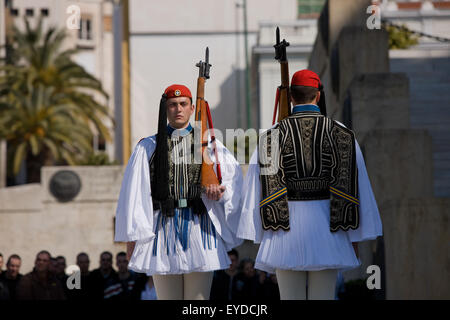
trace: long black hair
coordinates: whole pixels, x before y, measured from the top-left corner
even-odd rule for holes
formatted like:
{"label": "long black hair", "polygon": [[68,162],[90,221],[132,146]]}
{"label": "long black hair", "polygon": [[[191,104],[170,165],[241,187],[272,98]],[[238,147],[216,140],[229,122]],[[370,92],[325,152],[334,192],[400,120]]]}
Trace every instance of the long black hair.
{"label": "long black hair", "polygon": [[323,89],[323,85],[321,83],[318,88],[320,92],[320,98],[318,104],[321,114],[325,116],[326,118],[327,114],[326,107],[325,94]]}
{"label": "long black hair", "polygon": [[167,111],[166,109],[167,95],[163,93],[160,103],[159,115],[158,124],[158,132],[156,137],[155,164],[155,183],[157,187],[152,192],[154,198],[162,202],[168,199],[169,193],[169,186],[168,182],[169,176],[168,142],[167,123]]}

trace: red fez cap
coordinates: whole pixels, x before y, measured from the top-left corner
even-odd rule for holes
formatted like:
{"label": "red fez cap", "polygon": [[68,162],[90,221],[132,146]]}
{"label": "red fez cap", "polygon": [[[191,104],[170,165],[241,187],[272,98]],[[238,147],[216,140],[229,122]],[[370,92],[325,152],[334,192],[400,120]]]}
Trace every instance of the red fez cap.
{"label": "red fez cap", "polygon": [[192,99],[192,95],[190,91],[186,86],[177,84],[173,84],[165,89],[164,93],[167,95],[167,99],[177,97],[187,97]]}
{"label": "red fez cap", "polygon": [[319,76],[314,72],[306,69],[298,71],[292,76],[292,78],[291,85],[296,86],[304,86],[313,87],[318,89],[321,84]]}

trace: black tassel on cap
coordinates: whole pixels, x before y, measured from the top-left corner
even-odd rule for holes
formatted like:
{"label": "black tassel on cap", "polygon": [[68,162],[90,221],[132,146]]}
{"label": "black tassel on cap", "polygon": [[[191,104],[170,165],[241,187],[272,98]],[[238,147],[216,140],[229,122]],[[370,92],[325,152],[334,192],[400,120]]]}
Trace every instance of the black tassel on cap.
{"label": "black tassel on cap", "polygon": [[321,114],[325,116],[325,117],[327,116],[326,107],[325,94],[323,89],[323,85],[321,83],[318,88],[320,92],[320,98],[318,104]]}
{"label": "black tassel on cap", "polygon": [[161,211],[164,215],[171,216],[174,214],[173,201],[168,201],[169,193],[169,170],[168,147],[167,118],[167,112],[166,107],[167,95],[163,93],[160,103],[158,126],[158,131],[156,139],[155,162],[155,181],[156,187],[153,191],[153,197],[160,202]]}

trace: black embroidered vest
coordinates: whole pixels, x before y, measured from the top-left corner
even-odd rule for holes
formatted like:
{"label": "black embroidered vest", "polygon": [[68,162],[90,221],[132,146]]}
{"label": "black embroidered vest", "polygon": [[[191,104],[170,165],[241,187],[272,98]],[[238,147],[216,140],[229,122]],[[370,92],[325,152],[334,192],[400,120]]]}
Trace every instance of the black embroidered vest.
{"label": "black embroidered vest", "polygon": [[349,228],[356,229],[359,224],[358,177],[357,172],[355,138],[353,132],[336,122],[317,113],[311,112],[300,112],[292,115],[283,120],[274,128],[267,131],[260,137],[259,152],[260,175],[262,198],[260,205],[260,211],[263,228],[275,230],[282,229],[289,230],[289,218],[288,201],[297,201],[330,199],[330,229],[333,233],[339,229],[348,230]]}
{"label": "black embroidered vest", "polygon": [[[174,216],[174,209],[187,207],[192,208],[195,214],[203,214],[207,212],[201,197],[201,163],[195,163],[194,134],[194,129],[188,135],[172,138],[169,136],[167,141],[168,145],[169,173],[169,195],[167,201],[162,201],[152,198],[154,210],[161,210],[164,215],[169,216]],[[155,173],[154,156],[154,152],[149,162],[150,172],[151,189],[154,190],[159,187],[155,182]]]}

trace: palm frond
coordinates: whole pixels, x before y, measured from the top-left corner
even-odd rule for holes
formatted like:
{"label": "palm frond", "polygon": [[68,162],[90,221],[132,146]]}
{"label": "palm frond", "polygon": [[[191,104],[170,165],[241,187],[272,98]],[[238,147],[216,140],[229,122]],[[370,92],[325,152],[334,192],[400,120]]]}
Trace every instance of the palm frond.
{"label": "palm frond", "polygon": [[92,139],[96,132],[107,140],[111,140],[111,134],[107,123],[113,123],[108,107],[97,101],[95,97],[108,99],[108,95],[104,90],[100,81],[71,59],[79,51],[75,48],[63,49],[63,45],[67,35],[64,29],[59,30],[51,27],[44,31],[42,18],[34,28],[25,17],[25,30],[21,31],[14,27],[12,55],[14,62],[0,67],[0,137],[8,140],[8,152],[13,158],[14,174],[17,174],[24,159],[31,155],[36,157],[44,151],[46,156],[58,161],[62,159],[71,165],[83,162],[83,158],[88,157],[93,152]]}
{"label": "palm frond", "polygon": [[27,144],[26,142],[22,142],[16,149],[14,154],[13,169],[14,174],[17,175],[19,172],[22,162],[25,158],[25,156],[27,149]]}

